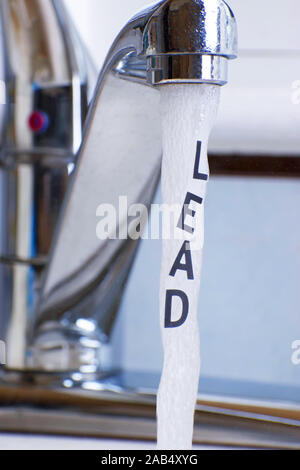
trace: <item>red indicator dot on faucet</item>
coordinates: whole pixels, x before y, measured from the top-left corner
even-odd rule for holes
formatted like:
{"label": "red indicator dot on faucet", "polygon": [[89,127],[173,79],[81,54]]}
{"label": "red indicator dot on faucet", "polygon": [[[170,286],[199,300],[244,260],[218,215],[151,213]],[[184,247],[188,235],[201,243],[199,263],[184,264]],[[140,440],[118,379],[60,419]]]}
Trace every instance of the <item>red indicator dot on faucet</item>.
{"label": "red indicator dot on faucet", "polygon": [[46,113],[45,113],[41,111],[34,111],[30,116],[28,120],[28,123],[29,127],[33,133],[40,134],[44,132],[48,129],[49,125],[49,119]]}

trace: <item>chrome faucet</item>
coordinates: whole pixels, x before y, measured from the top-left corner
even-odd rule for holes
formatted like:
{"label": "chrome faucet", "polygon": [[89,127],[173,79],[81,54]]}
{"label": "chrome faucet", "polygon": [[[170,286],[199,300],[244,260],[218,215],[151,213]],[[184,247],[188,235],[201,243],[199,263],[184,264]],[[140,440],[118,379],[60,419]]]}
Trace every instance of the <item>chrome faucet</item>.
{"label": "chrome faucet", "polygon": [[[2,133],[1,158],[2,225],[1,230],[0,285],[1,292],[0,337],[6,344],[6,365],[1,369],[0,402],[6,403],[12,393],[21,388],[20,403],[32,406],[38,391],[39,403],[59,407],[74,404],[79,390],[82,401],[75,405],[101,407],[100,398],[93,395],[94,391],[117,392],[113,400],[121,401],[120,392],[126,390],[125,402],[131,403],[128,385],[112,379],[109,386],[106,380],[107,371],[102,360],[102,346],[108,341],[139,242],[127,237],[128,216],[120,217],[117,229],[124,235],[116,239],[99,240],[96,236],[97,208],[102,202],[118,207],[120,196],[127,196],[128,205],[138,203],[147,207],[151,204],[160,175],[161,153],[161,132],[158,90],[160,86],[180,83],[225,85],[227,81],[228,60],[237,56],[237,29],[233,13],[223,0],[165,0],[136,15],[121,31],[110,50],[102,70],[90,106],[87,92],[92,89],[92,67],[85,61],[86,53],[60,0],[1,0],[1,16],[7,104]],[[43,426],[30,409],[33,430],[49,430],[49,414],[44,415]],[[67,416],[63,415],[60,429],[66,432],[73,427]],[[144,396],[141,401],[143,409],[150,403]],[[113,406],[110,400],[105,412]]]}
{"label": "chrome faucet", "polygon": [[[226,84],[228,60],[237,56],[237,33],[235,19],[228,5],[223,0],[173,0],[163,1],[135,16],[123,29],[112,46],[100,75],[82,140],[82,128],[88,105],[87,89],[89,84],[84,52],[68,16],[58,0],[4,0],[1,5],[6,71],[7,109],[3,135],[1,159],[3,176],[2,193],[3,216],[1,261],[2,281],[1,329],[7,348],[6,371],[80,372],[89,373],[102,372],[101,347],[108,339],[136,250],[137,242],[123,237],[117,240],[99,241],[95,234],[96,209],[100,203],[116,204],[120,195],[127,195],[128,204],[139,203],[150,206],[160,174],[161,148],[161,134],[158,85],[177,83],[208,83],[222,85]],[[120,220],[120,229],[127,220]]]}
{"label": "chrome faucet", "polygon": [[[118,208],[118,197],[126,194],[129,205],[138,203],[148,207],[152,200],[160,173],[161,149],[161,132],[158,89],[160,85],[179,83],[208,83],[222,85],[226,84],[228,60],[234,58],[237,52],[237,34],[234,16],[225,2],[219,0],[209,1],[174,0],[162,2],[134,17],[121,32],[111,48],[98,81],[96,96],[93,101],[83,142],[50,255],[45,275],[43,289],[32,326],[31,339],[31,359],[33,368],[42,369],[50,364],[49,356],[55,357],[53,371],[60,363],[62,371],[77,370],[93,373],[104,370],[100,360],[102,343],[108,340],[126,281],[136,252],[137,242],[125,236],[118,239],[98,241],[95,234],[96,210],[100,203],[108,203]],[[123,226],[130,222],[118,213],[118,231],[124,232]],[[65,361],[67,349],[70,361]]]}

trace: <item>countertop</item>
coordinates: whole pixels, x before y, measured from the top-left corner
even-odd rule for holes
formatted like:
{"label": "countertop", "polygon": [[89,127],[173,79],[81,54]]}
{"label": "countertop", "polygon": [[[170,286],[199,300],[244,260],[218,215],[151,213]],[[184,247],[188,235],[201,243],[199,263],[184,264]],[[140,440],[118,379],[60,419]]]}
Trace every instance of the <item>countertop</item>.
{"label": "countertop", "polygon": [[[128,441],[108,440],[99,439],[81,438],[50,436],[27,435],[17,434],[0,434],[0,450],[84,450],[155,450],[156,448],[154,443]],[[194,450],[222,450],[222,448],[201,446],[197,446]]]}

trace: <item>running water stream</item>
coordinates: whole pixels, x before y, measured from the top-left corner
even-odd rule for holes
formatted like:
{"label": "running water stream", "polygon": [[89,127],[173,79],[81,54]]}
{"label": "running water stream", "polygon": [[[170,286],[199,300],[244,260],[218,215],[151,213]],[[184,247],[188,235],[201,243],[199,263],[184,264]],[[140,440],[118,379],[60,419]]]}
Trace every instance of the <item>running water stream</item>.
{"label": "running water stream", "polygon": [[[192,441],[195,406],[197,398],[200,372],[200,344],[197,314],[204,240],[204,203],[209,175],[207,149],[210,132],[215,121],[219,102],[220,87],[216,85],[180,85],[166,85],[161,87],[161,100],[163,131],[163,153],[162,176],[163,203],[168,207],[176,205],[181,207],[178,218],[174,220],[174,230],[172,238],[163,240],[163,251],[161,273],[160,314],[164,354],[164,363],[157,403],[158,433],[158,449],[186,450],[192,448]],[[164,225],[170,223],[166,213],[163,221]]]}

